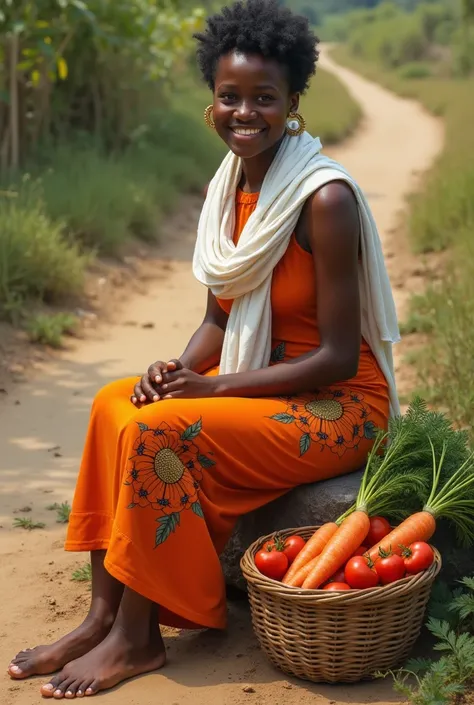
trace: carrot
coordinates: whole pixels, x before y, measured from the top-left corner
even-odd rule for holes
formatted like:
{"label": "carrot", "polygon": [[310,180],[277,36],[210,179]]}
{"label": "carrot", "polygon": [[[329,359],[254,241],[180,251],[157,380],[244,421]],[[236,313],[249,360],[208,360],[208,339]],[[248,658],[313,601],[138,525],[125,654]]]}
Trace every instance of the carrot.
{"label": "carrot", "polygon": [[431,492],[422,510],[410,516],[378,543],[369,550],[370,559],[375,560],[379,555],[379,548],[386,550],[390,549],[395,553],[400,554],[403,546],[408,546],[415,541],[428,541],[435,532],[437,519],[442,517],[449,520],[456,526],[460,539],[467,545],[474,543],[474,453],[468,455],[462,464],[454,471],[448,470],[443,478],[442,472],[444,462],[448,447],[444,442],[439,461],[437,461],[435,448],[430,438],[428,438],[432,454],[433,471]]}
{"label": "carrot", "polygon": [[406,519],[379,542],[369,550],[368,555],[374,562],[379,556],[379,550],[388,551],[401,555],[404,546],[408,546],[415,541],[428,541],[434,533],[436,528],[436,521],[432,513],[425,511],[420,511],[410,516]]}
{"label": "carrot", "polygon": [[284,584],[292,585],[291,581],[300,569],[307,563],[315,557],[319,555],[330,538],[334,535],[338,528],[337,524],[333,522],[329,522],[324,524],[316,530],[298,554],[282,580]]}
{"label": "carrot", "polygon": [[290,579],[288,580],[286,584],[293,587],[302,587],[303,583],[315,566],[321,555],[317,555],[299,569],[295,575]]}
{"label": "carrot", "polygon": [[317,589],[327,580],[351,557],[355,550],[359,547],[369,531],[370,523],[367,513],[363,510],[356,510],[346,518],[322,551],[319,559],[310,573],[303,583],[303,588],[308,589]]}

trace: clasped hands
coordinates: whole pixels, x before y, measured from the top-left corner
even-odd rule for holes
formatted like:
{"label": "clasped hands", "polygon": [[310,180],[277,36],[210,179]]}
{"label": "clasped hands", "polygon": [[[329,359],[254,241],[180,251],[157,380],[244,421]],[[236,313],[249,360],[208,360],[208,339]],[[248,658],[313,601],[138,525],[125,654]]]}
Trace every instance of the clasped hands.
{"label": "clasped hands", "polygon": [[158,361],[152,364],[145,375],[135,384],[131,401],[137,407],[167,399],[180,398],[203,398],[215,395],[215,377],[206,377],[185,368],[179,360],[174,359],[168,362]]}

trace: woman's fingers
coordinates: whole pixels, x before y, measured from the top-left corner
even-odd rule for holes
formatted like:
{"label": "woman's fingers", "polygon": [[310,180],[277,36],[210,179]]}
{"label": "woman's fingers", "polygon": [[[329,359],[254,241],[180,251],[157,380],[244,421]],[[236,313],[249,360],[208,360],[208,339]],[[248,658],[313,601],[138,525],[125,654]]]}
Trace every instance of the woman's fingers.
{"label": "woman's fingers", "polygon": [[147,400],[151,402],[155,402],[159,400],[160,397],[155,388],[152,384],[150,379],[148,375],[144,375],[140,381],[141,389],[145,397],[145,401]]}
{"label": "woman's fingers", "polygon": [[182,369],[183,369],[183,365],[179,359],[171,359],[167,364],[167,371],[178,371]]}
{"label": "woman's fingers", "polygon": [[167,362],[159,361],[154,363],[149,367],[147,372],[135,385],[131,400],[137,406],[146,402],[155,402],[160,399],[160,395],[156,389],[156,385],[161,385],[169,373],[174,373],[184,368],[179,359],[173,359]]}
{"label": "woman's fingers", "polygon": [[135,385],[133,395],[132,394],[131,400],[133,404],[141,404],[145,402],[146,401],[146,397],[144,393],[141,384],[141,378]]}
{"label": "woman's fingers", "polygon": [[162,381],[162,375],[167,369],[167,363],[161,361],[157,361],[148,368],[148,377],[150,381],[160,385]]}

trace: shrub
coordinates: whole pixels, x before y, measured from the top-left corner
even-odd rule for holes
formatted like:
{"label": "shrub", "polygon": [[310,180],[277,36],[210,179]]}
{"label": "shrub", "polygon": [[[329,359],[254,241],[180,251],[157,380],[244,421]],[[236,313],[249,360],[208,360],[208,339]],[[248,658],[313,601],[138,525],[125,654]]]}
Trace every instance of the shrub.
{"label": "shrub", "polygon": [[3,191],[0,197],[0,311],[10,319],[20,310],[22,303],[31,297],[44,301],[54,301],[78,293],[82,287],[86,258],[80,254],[77,245],[73,244],[65,237],[63,223],[59,221],[53,222],[46,212],[45,206],[40,194],[40,185],[23,183],[21,193],[15,190]]}
{"label": "shrub", "polygon": [[432,69],[430,65],[426,63],[420,62],[413,62],[401,66],[398,72],[401,79],[406,80],[422,79],[430,77],[432,74]]}

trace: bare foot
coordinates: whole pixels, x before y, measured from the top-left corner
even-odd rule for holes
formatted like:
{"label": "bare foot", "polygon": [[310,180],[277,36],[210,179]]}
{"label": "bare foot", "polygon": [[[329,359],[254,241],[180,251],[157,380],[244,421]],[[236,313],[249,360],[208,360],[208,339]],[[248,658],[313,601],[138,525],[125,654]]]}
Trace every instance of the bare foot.
{"label": "bare foot", "polygon": [[66,665],[61,672],[40,689],[43,697],[60,699],[65,698],[69,699],[93,695],[102,690],[110,688],[125,680],[141,674],[157,670],[165,665],[166,659],[165,647],[157,624],[152,630],[144,643],[130,637],[117,623],[106,638],[95,648],[84,656]]}
{"label": "bare foot", "polygon": [[53,673],[74,659],[81,657],[99,644],[109,632],[113,623],[112,614],[108,620],[87,617],[82,625],[53,644],[46,646],[40,646],[19,652],[9,665],[8,673],[12,679],[23,679],[35,675],[43,675]]}

